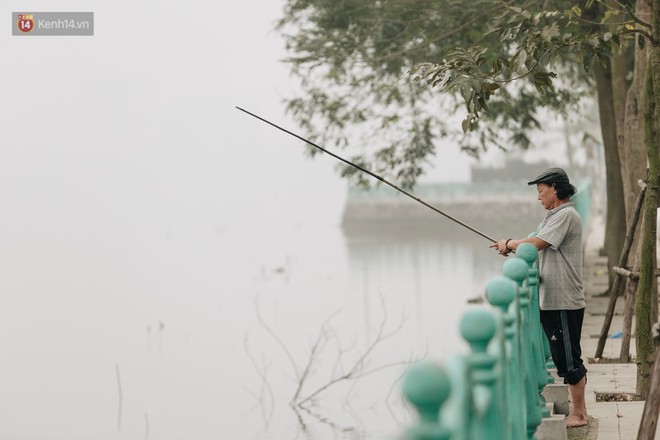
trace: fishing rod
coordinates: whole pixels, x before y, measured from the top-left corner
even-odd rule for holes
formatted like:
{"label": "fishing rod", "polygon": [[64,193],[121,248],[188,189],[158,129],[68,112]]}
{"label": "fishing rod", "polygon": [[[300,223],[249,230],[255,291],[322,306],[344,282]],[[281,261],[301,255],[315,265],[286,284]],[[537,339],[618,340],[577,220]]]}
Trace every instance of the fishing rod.
{"label": "fishing rod", "polygon": [[440,210],[411,193],[392,183],[386,179],[338,155],[331,152],[309,140],[278,125],[238,106],[236,106],[237,109],[276,128],[292,136],[297,138],[331,156],[369,175],[427,207],[475,233],[480,236],[489,240],[494,243],[498,241],[471,226]]}

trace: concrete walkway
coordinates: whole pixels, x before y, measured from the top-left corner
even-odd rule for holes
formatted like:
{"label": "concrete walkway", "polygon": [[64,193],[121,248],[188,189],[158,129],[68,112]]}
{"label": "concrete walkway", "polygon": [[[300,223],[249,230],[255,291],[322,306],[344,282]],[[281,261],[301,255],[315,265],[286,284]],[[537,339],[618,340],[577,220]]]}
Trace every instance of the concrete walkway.
{"label": "concrete walkway", "polygon": [[[583,276],[586,299],[586,310],[583,327],[582,341],[582,356],[588,370],[588,381],[586,389],[587,408],[592,420],[587,427],[569,429],[569,440],[632,440],[636,439],[644,405],[644,401],[622,401],[596,402],[597,393],[607,392],[618,393],[634,393],[636,385],[636,363],[627,364],[606,362],[597,363],[593,360],[608,304],[609,298],[600,296],[608,287],[607,259],[598,255],[598,249],[603,246],[604,226],[602,218],[591,219],[588,237],[586,237]],[[624,299],[619,297],[609,335],[622,331]],[[620,353],[621,339],[608,338],[603,354],[604,359],[618,358]],[[631,354],[635,357],[635,340],[631,339]],[[655,438],[660,440],[660,429]]]}

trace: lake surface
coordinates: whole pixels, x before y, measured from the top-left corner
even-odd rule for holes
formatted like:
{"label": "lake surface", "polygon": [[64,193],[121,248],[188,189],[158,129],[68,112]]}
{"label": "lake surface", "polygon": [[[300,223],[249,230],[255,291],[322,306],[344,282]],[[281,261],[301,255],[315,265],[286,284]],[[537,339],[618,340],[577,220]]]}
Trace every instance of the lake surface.
{"label": "lake surface", "polygon": [[[407,362],[426,357],[438,360],[465,347],[457,333],[460,316],[469,306],[467,300],[483,293],[486,281],[499,273],[504,260],[488,249],[486,240],[443,222],[437,231],[417,231],[409,226],[348,234],[335,222],[266,219],[199,230],[175,230],[157,227],[151,232],[106,240],[82,232],[60,231],[67,241],[58,243],[54,231],[35,233],[33,246],[44,240],[52,241],[37,255],[26,250],[3,260],[11,306],[0,311],[0,329],[3,351],[0,439],[337,439],[394,439],[408,425],[411,417],[402,401],[399,380]],[[316,395],[295,412],[289,404],[297,393],[297,402]],[[58,246],[76,247],[81,251],[58,255]],[[349,379],[333,381],[353,370]],[[30,271],[30,264],[40,268],[38,275]]]}

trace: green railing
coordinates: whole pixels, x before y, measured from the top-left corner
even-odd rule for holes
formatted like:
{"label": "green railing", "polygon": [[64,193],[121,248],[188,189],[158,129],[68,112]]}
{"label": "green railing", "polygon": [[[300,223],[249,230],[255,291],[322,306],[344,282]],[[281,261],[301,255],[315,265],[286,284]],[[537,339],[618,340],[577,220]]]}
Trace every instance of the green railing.
{"label": "green railing", "polygon": [[548,370],[549,349],[539,321],[537,250],[532,244],[523,244],[518,247],[515,257],[509,258],[503,266],[503,275],[493,278],[486,286],[486,296],[491,307],[477,308],[466,313],[462,318],[460,332],[471,348],[469,354],[451,356],[442,366],[425,361],[412,365],[404,377],[403,394],[419,414],[419,421],[407,430],[406,437],[411,440],[441,440],[445,439],[486,440],[513,440],[532,439],[543,418],[551,416],[541,393],[546,384],[553,382]]}

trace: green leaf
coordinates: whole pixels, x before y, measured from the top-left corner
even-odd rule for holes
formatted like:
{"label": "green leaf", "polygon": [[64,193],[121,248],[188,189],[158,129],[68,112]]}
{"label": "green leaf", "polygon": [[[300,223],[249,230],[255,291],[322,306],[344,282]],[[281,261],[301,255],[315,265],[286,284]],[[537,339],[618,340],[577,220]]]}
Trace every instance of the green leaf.
{"label": "green leaf", "polygon": [[472,131],[476,128],[476,124],[478,117],[477,113],[470,112],[464,119],[461,124],[463,131],[464,134],[468,132],[468,131]]}
{"label": "green leaf", "polygon": [[608,21],[611,18],[620,14],[620,12],[621,11],[617,10],[608,9],[605,13],[602,21],[603,23]]}
{"label": "green leaf", "polygon": [[577,4],[570,9],[570,12],[578,17],[581,17],[582,15],[582,11],[581,9]]}
{"label": "green leaf", "polygon": [[493,95],[500,87],[498,84],[494,83],[486,83],[485,85],[484,83],[484,88],[488,91],[489,95]]}
{"label": "green leaf", "polygon": [[523,72],[526,70],[522,68],[525,67],[525,63],[527,59],[527,52],[524,48],[519,51],[517,60],[519,65],[518,71]]}
{"label": "green leaf", "polygon": [[543,40],[548,42],[552,40],[552,38],[558,37],[562,36],[559,30],[555,24],[543,28],[541,32],[541,37]]}

